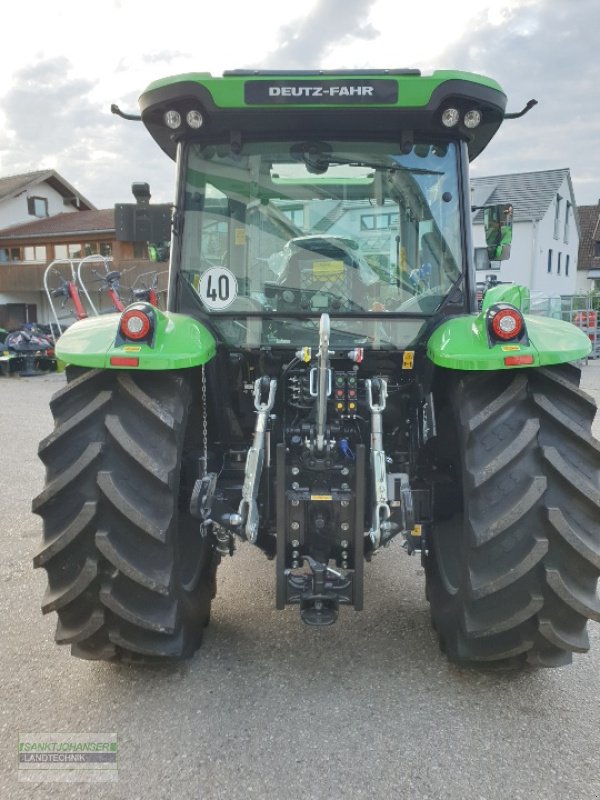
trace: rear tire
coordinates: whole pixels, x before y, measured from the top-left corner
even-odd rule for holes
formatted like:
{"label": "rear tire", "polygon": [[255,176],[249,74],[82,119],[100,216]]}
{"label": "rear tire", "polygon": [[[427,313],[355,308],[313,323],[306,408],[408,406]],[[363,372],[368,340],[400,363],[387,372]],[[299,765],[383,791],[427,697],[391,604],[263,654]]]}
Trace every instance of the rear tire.
{"label": "rear tire", "polygon": [[592,438],[591,427],[596,408],[592,399],[579,389],[580,371],[571,365],[526,370],[456,375],[444,408],[438,408],[438,420],[445,421],[437,442],[436,458],[452,478],[434,498],[434,524],[425,563],[432,620],[443,648],[452,662],[503,665],[561,666],[572,661],[572,653],[588,651],[587,619],[600,620],[600,602],[595,592],[600,565],[600,443]]}
{"label": "rear tire", "polygon": [[33,502],[33,509],[44,521],[43,545],[33,563],[48,570],[48,587],[42,606],[43,613],[57,611],[56,642],[70,645],[73,656],[90,659],[125,659],[136,660],[177,659],[191,656],[200,644],[204,627],[208,624],[218,562],[211,538],[201,538],[199,524],[179,502],[183,448],[192,408],[192,377],[184,373],[68,369],[68,385],[53,397],[51,405],[56,430],[40,443],[39,454],[47,469],[46,487]]}

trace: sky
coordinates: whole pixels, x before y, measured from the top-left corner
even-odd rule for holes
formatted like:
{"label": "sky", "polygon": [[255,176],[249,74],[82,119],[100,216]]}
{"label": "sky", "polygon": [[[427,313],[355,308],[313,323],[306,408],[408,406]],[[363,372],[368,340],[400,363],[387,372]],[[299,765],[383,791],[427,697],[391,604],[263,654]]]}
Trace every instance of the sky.
{"label": "sky", "polygon": [[540,103],[522,119],[506,121],[484,153],[471,165],[474,176],[569,167],[578,205],[596,204],[600,197],[600,0],[422,0],[416,3],[399,0],[229,0],[222,2],[172,0],[167,4],[153,0],[105,0],[101,3],[84,3],[79,0],[30,0],[3,8],[3,38],[0,56],[0,171],[2,177],[45,168],[55,169],[97,208],[111,208],[115,202],[132,202],[131,182],[149,181],[154,202],[169,202],[174,192],[174,168],[140,123],[127,122],[109,113],[112,102],[126,111],[138,114],[137,99],[149,82],[171,75],[193,71],[217,74],[234,68],[347,69],[414,67],[427,74],[436,69],[458,69],[482,73],[496,79],[508,95],[508,111],[519,111],[531,97]]}

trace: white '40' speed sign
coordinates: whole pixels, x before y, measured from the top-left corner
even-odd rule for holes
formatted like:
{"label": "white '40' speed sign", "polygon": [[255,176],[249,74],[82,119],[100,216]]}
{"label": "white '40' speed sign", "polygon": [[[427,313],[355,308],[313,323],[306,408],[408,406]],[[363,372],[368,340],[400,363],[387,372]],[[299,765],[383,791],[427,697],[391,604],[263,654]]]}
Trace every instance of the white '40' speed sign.
{"label": "white '40' speed sign", "polygon": [[238,287],[236,276],[229,269],[219,266],[217,267],[211,267],[202,274],[199,285],[199,291],[200,297],[204,305],[211,310],[222,310],[228,307],[237,297]]}

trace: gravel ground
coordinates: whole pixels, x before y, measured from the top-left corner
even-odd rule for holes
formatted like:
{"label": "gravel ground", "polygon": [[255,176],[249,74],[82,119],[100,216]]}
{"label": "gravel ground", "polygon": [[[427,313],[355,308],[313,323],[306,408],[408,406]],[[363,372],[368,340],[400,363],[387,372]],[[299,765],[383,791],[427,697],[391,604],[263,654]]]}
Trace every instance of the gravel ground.
{"label": "gravel ground", "polygon": [[[549,800],[568,796],[577,800],[600,799],[600,627],[591,628],[592,650],[568,668],[510,675],[467,671],[449,665],[439,652],[430,628],[420,563],[393,545],[366,567],[365,612],[344,612],[335,627],[320,631],[303,627],[296,610],[274,611],[274,566],[248,545],[221,566],[218,596],[202,650],[184,665],[153,670],[82,662],[52,643],[55,615],[43,617],[39,610],[46,574],[30,567],[42,524],[30,512],[31,498],[42,488],[43,468],[36,456],[37,442],[52,429],[47,401],[64,379],[59,375],[32,379],[0,379],[0,436],[2,459],[0,595],[2,656],[0,719],[0,798],[189,798],[235,800],[282,798],[445,798],[465,800]],[[114,784],[18,784],[15,749],[19,732],[117,732],[119,739],[119,782]],[[584,367],[583,385],[600,402],[600,362]],[[600,439],[600,417],[594,431]]]}

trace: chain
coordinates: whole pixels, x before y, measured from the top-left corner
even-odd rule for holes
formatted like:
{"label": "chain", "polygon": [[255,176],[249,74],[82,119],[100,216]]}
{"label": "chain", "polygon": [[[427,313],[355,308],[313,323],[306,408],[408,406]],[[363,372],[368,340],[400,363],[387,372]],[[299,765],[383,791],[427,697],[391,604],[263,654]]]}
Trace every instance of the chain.
{"label": "chain", "polygon": [[207,395],[206,378],[205,365],[202,365],[202,403],[203,411],[202,410],[203,417],[203,456],[202,460],[203,464],[201,477],[205,477],[207,473],[208,457],[208,436],[207,413]]}

